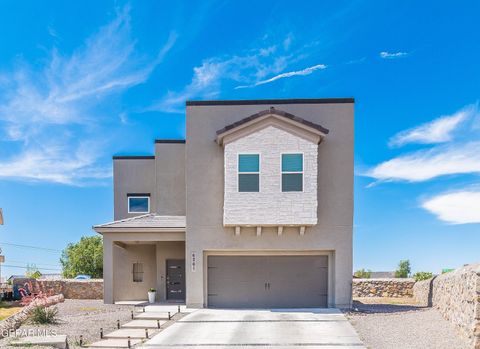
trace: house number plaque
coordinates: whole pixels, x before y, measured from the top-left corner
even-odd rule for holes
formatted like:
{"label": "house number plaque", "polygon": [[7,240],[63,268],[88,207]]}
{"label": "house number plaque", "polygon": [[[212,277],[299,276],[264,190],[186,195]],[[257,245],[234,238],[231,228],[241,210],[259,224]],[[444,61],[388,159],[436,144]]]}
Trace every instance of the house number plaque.
{"label": "house number plaque", "polygon": [[197,264],[196,257],[196,253],[197,252],[193,251],[191,253],[191,271],[194,272],[196,271],[196,262]]}

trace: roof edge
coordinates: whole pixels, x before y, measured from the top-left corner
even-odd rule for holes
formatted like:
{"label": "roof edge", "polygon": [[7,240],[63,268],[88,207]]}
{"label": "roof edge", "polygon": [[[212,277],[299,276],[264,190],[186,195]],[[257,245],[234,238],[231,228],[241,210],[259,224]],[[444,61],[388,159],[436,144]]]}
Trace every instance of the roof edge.
{"label": "roof edge", "polygon": [[205,106],[238,105],[253,105],[276,104],[330,104],[355,103],[354,97],[350,97],[346,98],[309,98],[287,99],[267,99],[245,100],[186,100],[186,106]]}
{"label": "roof edge", "polygon": [[231,134],[237,130],[242,129],[248,125],[252,125],[254,123],[267,117],[273,116],[277,118],[283,118],[287,120],[292,123],[296,123],[300,127],[309,129],[309,131],[319,135],[321,141],[325,135],[329,133],[329,129],[326,128],[320,125],[304,119],[279,109],[275,109],[272,105],[269,109],[263,110],[240,120],[229,125],[228,125],[221,129],[216,131],[217,137],[217,143],[222,146],[223,142],[225,135]]}
{"label": "roof edge", "polygon": [[112,156],[112,159],[115,160],[132,160],[149,159],[155,159],[155,157],[154,155],[138,156],[128,156],[118,155],[116,156]]}

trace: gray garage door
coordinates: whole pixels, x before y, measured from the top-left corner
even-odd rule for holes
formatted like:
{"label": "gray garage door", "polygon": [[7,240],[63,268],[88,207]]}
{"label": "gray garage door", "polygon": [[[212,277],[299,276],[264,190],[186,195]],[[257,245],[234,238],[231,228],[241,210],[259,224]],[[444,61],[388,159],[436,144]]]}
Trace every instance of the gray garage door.
{"label": "gray garage door", "polygon": [[328,275],[328,256],[208,256],[208,307],[257,308],[274,308],[327,307]]}

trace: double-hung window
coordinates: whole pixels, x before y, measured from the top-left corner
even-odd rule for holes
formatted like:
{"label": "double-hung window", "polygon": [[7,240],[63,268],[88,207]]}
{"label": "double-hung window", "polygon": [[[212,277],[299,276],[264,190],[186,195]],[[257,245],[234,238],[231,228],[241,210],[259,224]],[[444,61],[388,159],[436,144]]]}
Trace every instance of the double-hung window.
{"label": "double-hung window", "polygon": [[149,194],[129,194],[127,195],[128,201],[128,213],[149,213],[150,211],[150,198]]}
{"label": "double-hung window", "polygon": [[259,192],[260,183],[260,163],[259,154],[238,154],[238,192]]}
{"label": "double-hung window", "polygon": [[296,154],[282,154],[281,162],[282,178],[282,192],[299,192],[303,191],[303,154],[300,153]]}

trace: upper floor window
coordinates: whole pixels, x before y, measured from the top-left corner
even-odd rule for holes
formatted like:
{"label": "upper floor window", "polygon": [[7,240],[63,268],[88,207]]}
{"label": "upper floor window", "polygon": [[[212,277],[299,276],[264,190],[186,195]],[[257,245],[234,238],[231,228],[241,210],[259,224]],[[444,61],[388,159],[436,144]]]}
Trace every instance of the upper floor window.
{"label": "upper floor window", "polygon": [[150,211],[150,196],[148,195],[128,195],[128,213],[149,213]]}
{"label": "upper floor window", "polygon": [[260,171],[260,167],[259,154],[238,154],[238,192],[259,192]]}
{"label": "upper floor window", "polygon": [[303,191],[303,154],[299,153],[300,154],[282,154],[282,165],[281,163],[282,171],[282,192],[299,192]]}

